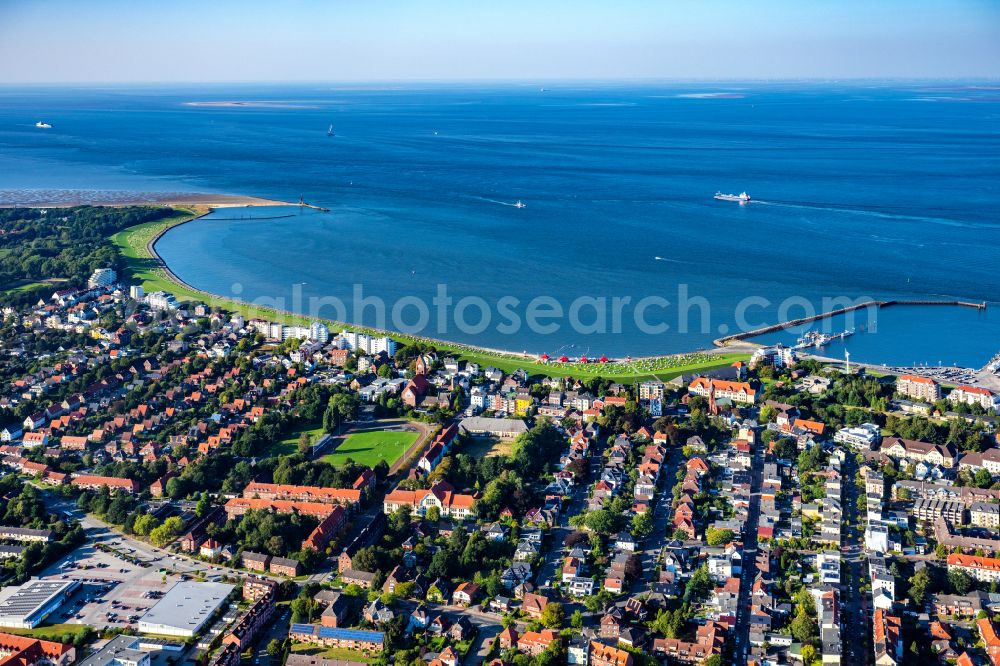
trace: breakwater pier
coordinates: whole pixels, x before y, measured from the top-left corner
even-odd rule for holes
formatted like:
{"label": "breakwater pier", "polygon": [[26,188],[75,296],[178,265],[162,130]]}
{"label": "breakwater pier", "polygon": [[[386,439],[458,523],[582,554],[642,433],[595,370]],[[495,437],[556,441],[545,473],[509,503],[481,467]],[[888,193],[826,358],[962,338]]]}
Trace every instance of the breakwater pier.
{"label": "breakwater pier", "polygon": [[957,300],[906,300],[895,299],[891,300],[873,300],[783,322],[729,335],[715,339],[712,343],[717,347],[723,347],[764,334],[787,329],[851,312],[871,308],[884,308],[894,306],[951,306],[968,307],[983,311],[986,307],[986,302],[973,302]]}

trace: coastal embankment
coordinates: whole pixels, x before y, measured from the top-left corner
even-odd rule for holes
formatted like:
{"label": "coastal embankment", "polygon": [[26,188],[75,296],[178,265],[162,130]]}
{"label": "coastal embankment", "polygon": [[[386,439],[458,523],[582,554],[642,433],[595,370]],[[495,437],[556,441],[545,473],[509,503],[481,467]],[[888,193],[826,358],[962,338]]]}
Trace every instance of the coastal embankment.
{"label": "coastal embankment", "polygon": [[981,310],[986,308],[986,302],[979,303],[957,300],[908,300],[895,299],[891,300],[874,300],[832,310],[730,335],[715,339],[713,343],[716,347],[725,348],[739,342],[745,343],[754,337],[826,319],[851,312],[871,308],[881,309],[893,306],[953,306],[974,308]]}
{"label": "coastal embankment", "polygon": [[[343,327],[378,336],[389,335],[403,344],[424,344],[434,346],[438,351],[486,366],[496,367],[506,372],[522,369],[532,373],[579,378],[602,377],[619,381],[638,381],[655,378],[667,380],[681,374],[702,372],[727,366],[736,361],[747,361],[750,352],[735,345],[724,350],[715,348],[688,353],[627,359],[613,359],[606,363],[563,363],[541,360],[538,355],[522,352],[494,349],[345,323],[323,318],[328,325]],[[196,288],[175,274],[157,252],[155,243],[168,231],[180,225],[202,219],[213,210],[207,206],[188,206],[178,210],[176,215],[130,228],[118,233],[111,239],[127,261],[127,274],[133,282],[143,285],[147,291],[170,291],[180,300],[203,301],[214,309],[242,315],[247,319],[257,318],[289,324],[308,325],[314,320],[294,312],[247,302],[234,297],[225,297]]]}

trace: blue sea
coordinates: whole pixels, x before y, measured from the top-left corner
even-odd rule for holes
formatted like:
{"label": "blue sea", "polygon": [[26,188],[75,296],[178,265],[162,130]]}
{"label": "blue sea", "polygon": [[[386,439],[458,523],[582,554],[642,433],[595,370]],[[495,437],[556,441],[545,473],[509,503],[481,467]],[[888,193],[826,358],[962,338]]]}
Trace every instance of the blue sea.
{"label": "blue sea", "polygon": [[[156,246],[170,268],[196,288],[312,313],[508,350],[580,356],[662,354],[709,347],[718,336],[862,299],[957,299],[989,303],[985,311],[960,308],[888,308],[845,343],[855,360],[894,364],[947,362],[979,367],[1000,348],[1000,87],[971,84],[688,84],[679,85],[307,86],[204,86],[181,88],[0,88],[0,202],[61,194],[53,190],[86,190],[102,201],[117,191],[225,193],[311,203],[329,209],[227,208],[168,232]],[[716,191],[751,194],[747,205],[712,199]],[[39,119],[53,124],[47,131],[33,127]],[[765,338],[793,340],[799,331]]]}

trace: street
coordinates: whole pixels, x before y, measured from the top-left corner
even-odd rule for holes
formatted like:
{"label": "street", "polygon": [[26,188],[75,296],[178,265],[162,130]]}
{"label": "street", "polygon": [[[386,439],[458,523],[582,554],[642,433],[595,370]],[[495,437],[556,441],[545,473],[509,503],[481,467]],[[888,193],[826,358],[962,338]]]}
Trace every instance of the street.
{"label": "street", "polygon": [[751,489],[750,504],[745,529],[743,557],[735,632],[733,663],[742,665],[747,663],[747,654],[749,650],[749,629],[750,599],[753,583],[757,574],[756,556],[757,552],[757,538],[764,457],[758,445],[754,452],[751,468]]}
{"label": "street", "polygon": [[842,542],[844,548],[842,552],[843,568],[842,592],[843,608],[841,623],[843,653],[848,664],[868,664],[872,659],[872,652],[868,647],[871,636],[863,605],[863,596],[861,591],[867,577],[866,559],[861,556],[863,552],[859,527],[859,513],[857,503],[859,493],[856,481],[858,470],[856,461],[852,455],[848,454],[842,469],[844,508]]}

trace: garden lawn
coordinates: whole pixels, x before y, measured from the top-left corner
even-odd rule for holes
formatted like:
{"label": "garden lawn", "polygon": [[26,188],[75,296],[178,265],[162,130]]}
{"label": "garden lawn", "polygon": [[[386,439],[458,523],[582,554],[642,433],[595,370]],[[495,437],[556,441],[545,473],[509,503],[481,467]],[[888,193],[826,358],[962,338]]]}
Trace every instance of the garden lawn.
{"label": "garden lawn", "polygon": [[403,431],[373,431],[349,434],[336,450],[322,458],[323,461],[335,465],[341,465],[349,458],[357,463],[374,467],[379,461],[384,460],[389,466],[393,465],[418,438],[418,433]]}

